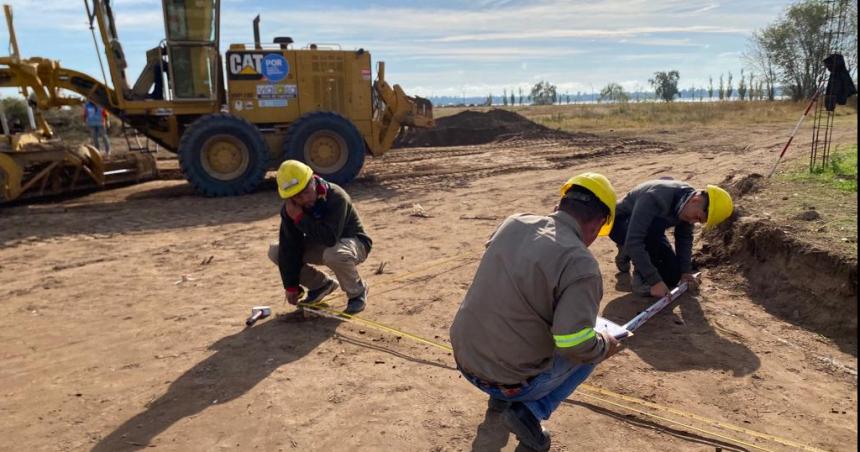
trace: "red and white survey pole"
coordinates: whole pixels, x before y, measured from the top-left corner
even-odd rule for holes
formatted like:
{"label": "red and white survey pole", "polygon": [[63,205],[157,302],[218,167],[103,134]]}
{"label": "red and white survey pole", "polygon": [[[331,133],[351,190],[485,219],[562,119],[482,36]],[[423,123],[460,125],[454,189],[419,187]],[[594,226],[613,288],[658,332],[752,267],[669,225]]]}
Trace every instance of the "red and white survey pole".
{"label": "red and white survey pole", "polygon": [[788,140],[784,146],[778,158],[767,177],[769,178],[773,175],[775,171],[793,140],[799,128],[816,102],[824,88],[824,80],[818,87],[811,98],[810,102],[794,128]]}

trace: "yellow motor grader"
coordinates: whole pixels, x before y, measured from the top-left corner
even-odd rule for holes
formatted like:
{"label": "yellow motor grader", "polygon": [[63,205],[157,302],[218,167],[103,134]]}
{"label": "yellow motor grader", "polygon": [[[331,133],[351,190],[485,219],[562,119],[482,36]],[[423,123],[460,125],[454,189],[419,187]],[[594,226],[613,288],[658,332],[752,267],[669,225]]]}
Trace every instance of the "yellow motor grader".
{"label": "yellow motor grader", "polygon": [[0,59],[0,86],[27,86],[34,92],[37,105],[44,108],[68,102],[59,93],[65,89],[86,97],[165,149],[177,153],[181,171],[198,192],[211,196],[239,195],[254,190],[268,172],[286,159],[304,160],[318,174],[337,183],[346,183],[358,176],[367,153],[378,157],[388,150],[403,127],[433,127],[432,104],[426,99],[407,96],[398,85],[390,86],[384,78],[384,64],[379,62],[376,81],[372,81],[370,53],[363,49],[345,51],[334,45],[310,45],[297,50],[290,37],[275,37],[272,44],[260,43],[259,16],[253,22],[254,42],[250,44],[231,44],[223,58],[219,50],[220,0],[162,0],[166,38],[146,53],[146,64],[133,85],[126,78],[126,59],[117,32],[111,0],[84,0],[91,29],[99,29],[111,83],[60,66],[57,61],[35,58],[23,60]]}
{"label": "yellow motor grader", "polygon": [[[90,145],[70,146],[57,137],[43,115],[44,110],[81,104],[80,98],[53,96],[44,96],[44,91],[31,91],[31,87],[37,89],[45,89],[40,80],[39,66],[45,64],[51,68],[50,62],[38,58],[21,60],[13,24],[11,7],[3,5],[10,39],[9,45],[11,55],[0,58],[0,67],[6,66],[0,78],[0,86],[18,88],[27,102],[27,121],[23,124],[8,117],[0,106],[0,124],[2,128],[0,139],[0,204],[25,197],[50,195],[120,183],[138,182],[156,177],[157,173],[154,156],[150,153],[126,153],[106,160],[97,149]],[[36,101],[40,92],[43,102]]]}

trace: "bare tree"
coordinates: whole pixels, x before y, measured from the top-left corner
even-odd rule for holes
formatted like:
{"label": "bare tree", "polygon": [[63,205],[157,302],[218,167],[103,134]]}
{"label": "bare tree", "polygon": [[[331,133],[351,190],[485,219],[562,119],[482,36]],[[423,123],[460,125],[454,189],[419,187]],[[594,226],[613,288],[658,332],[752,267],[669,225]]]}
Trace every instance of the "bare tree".
{"label": "bare tree", "polygon": [[708,91],[709,100],[712,100],[714,92],[713,80],[712,76],[709,76],[709,80]]}
{"label": "bare tree", "polygon": [[506,89],[503,89],[503,93],[502,97],[503,105],[506,106],[508,105],[508,100],[507,93]]}
{"label": "bare tree", "polygon": [[747,92],[746,81],[744,74],[744,70],[742,67],[740,74],[740,78],[738,84],[738,96],[741,101],[745,100]]}

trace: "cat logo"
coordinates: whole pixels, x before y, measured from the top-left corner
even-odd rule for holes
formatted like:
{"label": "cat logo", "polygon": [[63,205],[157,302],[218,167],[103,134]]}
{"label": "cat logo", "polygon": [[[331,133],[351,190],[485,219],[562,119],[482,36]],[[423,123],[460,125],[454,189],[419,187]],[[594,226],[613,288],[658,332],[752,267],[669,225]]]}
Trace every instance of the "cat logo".
{"label": "cat logo", "polygon": [[262,64],[265,54],[261,52],[227,52],[226,56],[227,60],[228,76],[229,80],[259,80],[263,78],[262,71]]}

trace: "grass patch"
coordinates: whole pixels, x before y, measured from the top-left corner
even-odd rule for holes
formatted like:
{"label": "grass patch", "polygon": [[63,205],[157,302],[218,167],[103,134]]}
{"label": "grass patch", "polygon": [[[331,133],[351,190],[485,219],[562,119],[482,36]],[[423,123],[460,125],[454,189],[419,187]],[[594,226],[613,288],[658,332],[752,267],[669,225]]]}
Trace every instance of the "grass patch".
{"label": "grass patch", "polygon": [[826,165],[817,167],[810,172],[808,168],[803,170],[797,170],[786,174],[785,177],[791,180],[795,180],[823,184],[842,191],[852,192],[857,193],[858,178],[858,166],[857,144],[845,146],[837,146],[835,151],[831,154],[829,162]]}
{"label": "grass patch", "polygon": [[[682,127],[745,126],[759,124],[776,124],[797,121],[806,106],[806,102],[774,101],[726,101],[722,102],[633,102],[613,104],[573,104],[567,105],[494,107],[514,111],[544,126],[571,132],[588,131],[598,132],[612,130],[672,129]],[[464,110],[487,111],[490,107],[442,107],[434,110],[434,115],[438,118],[458,113]],[[846,108],[837,111],[836,115],[840,121],[856,120],[856,110]]]}

